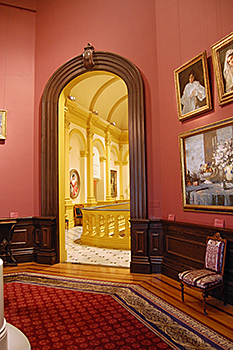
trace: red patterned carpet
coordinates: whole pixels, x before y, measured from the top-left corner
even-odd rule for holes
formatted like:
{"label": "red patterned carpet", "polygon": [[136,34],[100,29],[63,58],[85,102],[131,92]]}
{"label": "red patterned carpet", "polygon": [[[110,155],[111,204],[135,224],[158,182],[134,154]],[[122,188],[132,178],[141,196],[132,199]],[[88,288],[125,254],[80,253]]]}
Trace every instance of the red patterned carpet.
{"label": "red patterned carpet", "polygon": [[33,349],[41,349],[45,350],[54,349],[65,349],[69,350],[88,349],[94,349],[98,350],[107,349],[172,349],[116,301],[111,296],[91,293],[59,289],[55,288],[13,282],[5,285],[5,317],[7,321],[22,331],[28,338]]}
{"label": "red patterned carpet", "polygon": [[53,277],[34,274],[4,275],[5,320],[9,323],[20,329],[28,338],[31,344],[32,350],[47,350],[56,349],[71,350],[88,349],[92,350],[119,349],[125,350],[136,349],[145,349],[149,350],[164,349],[232,349],[233,344],[195,321],[177,311],[178,316],[174,316],[176,309],[155,297],[141,287],[132,285],[115,283]]}

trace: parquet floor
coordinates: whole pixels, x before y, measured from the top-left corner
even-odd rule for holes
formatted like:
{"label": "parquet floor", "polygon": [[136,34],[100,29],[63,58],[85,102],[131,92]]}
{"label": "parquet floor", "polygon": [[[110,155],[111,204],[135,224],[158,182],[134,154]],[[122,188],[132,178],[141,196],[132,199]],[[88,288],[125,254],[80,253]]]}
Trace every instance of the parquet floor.
{"label": "parquet floor", "polygon": [[233,306],[230,305],[224,306],[222,302],[209,296],[207,303],[207,308],[208,316],[204,315],[202,307],[201,294],[193,290],[186,290],[185,297],[185,303],[182,303],[181,299],[179,283],[163,275],[159,274],[143,275],[145,274],[132,274],[128,268],[103,267],[94,265],[84,265],[69,263],[61,263],[53,265],[44,265],[33,263],[25,263],[15,267],[4,267],[4,274],[19,272],[25,272],[38,273],[76,278],[113,281],[118,282],[131,283],[138,284],[194,318],[233,341]]}

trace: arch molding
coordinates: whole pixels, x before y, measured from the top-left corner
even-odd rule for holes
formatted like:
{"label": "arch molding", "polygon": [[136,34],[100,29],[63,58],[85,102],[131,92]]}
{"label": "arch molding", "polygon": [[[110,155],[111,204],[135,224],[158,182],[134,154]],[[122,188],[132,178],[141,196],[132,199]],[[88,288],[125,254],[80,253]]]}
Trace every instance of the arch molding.
{"label": "arch molding", "polygon": [[[130,200],[131,198],[130,211],[131,219],[142,220],[147,218],[146,164],[145,133],[144,91],[142,78],[140,73],[136,66],[129,61],[122,57],[113,53],[96,51],[93,53],[94,67],[90,70],[103,71],[107,71],[117,75],[126,83],[128,90],[129,145],[130,163]],[[60,67],[51,77],[45,87],[42,98],[41,115],[42,125],[41,154],[41,212],[42,216],[53,216],[59,219],[59,161],[58,157],[59,151],[59,135],[58,131],[59,119],[59,97],[65,86],[78,76],[86,72],[83,61],[83,56],[79,55],[70,60]],[[57,237],[59,230],[57,226]],[[56,239],[57,243],[60,240]]]}

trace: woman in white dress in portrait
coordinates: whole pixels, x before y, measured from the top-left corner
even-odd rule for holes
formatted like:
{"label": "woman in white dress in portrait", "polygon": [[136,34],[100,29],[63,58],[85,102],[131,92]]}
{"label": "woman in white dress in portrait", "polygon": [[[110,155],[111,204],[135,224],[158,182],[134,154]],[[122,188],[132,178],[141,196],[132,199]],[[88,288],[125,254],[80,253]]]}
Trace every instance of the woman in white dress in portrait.
{"label": "woman in white dress in portrait", "polygon": [[200,108],[200,101],[202,101],[206,98],[206,94],[205,87],[203,87],[200,83],[200,82],[195,80],[195,74],[193,69],[189,73],[189,83],[185,86],[181,100],[181,104],[183,105],[182,111],[182,115],[190,112],[195,110],[196,109]]}
{"label": "woman in white dress in portrait", "polygon": [[223,73],[225,80],[226,93],[227,92],[229,92],[233,90],[233,49],[228,49],[226,53],[224,67]]}

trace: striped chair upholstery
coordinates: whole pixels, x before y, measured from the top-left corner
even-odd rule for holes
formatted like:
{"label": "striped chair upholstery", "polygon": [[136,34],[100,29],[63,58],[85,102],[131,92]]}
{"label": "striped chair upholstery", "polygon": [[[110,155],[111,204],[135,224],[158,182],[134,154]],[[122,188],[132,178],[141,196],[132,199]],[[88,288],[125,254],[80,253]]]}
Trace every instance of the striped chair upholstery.
{"label": "striped chair upholstery", "polygon": [[[178,274],[178,277],[181,283],[182,301],[184,301],[184,285],[193,288],[199,289],[203,291],[203,306],[204,312],[206,315],[206,298],[208,295],[209,290],[219,287],[222,287],[223,293],[224,295],[223,285],[224,287],[224,281],[223,277],[224,271],[226,248],[226,240],[221,238],[220,234],[216,233],[213,237],[207,237],[206,246],[204,268],[202,269],[190,270],[184,271]],[[223,294],[224,304],[226,304],[225,299]]]}

